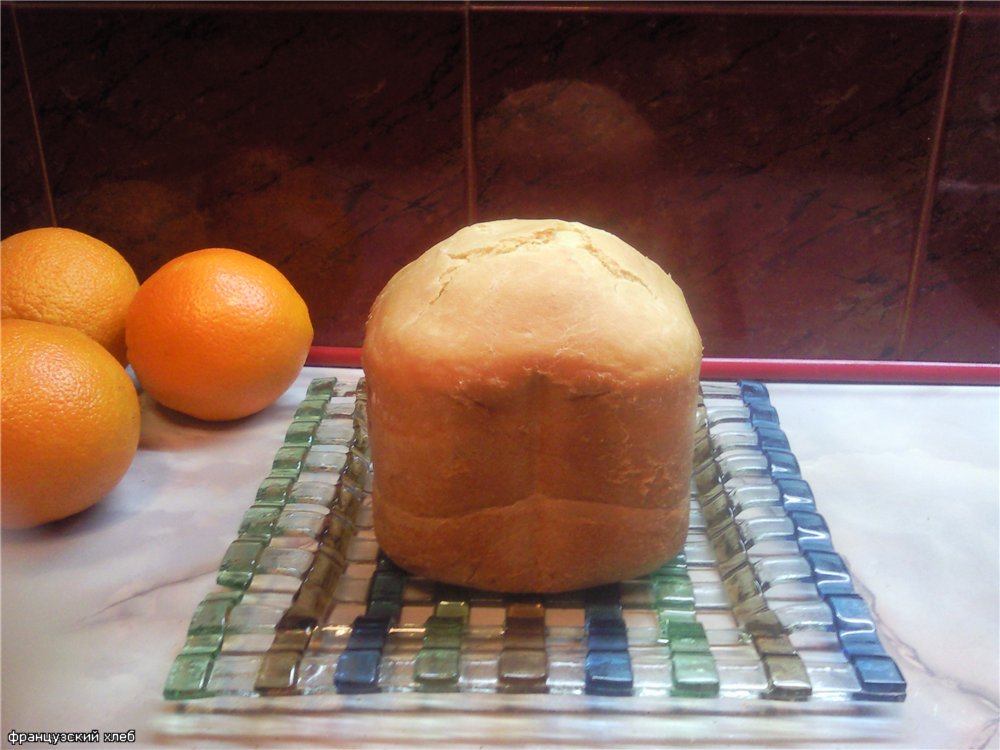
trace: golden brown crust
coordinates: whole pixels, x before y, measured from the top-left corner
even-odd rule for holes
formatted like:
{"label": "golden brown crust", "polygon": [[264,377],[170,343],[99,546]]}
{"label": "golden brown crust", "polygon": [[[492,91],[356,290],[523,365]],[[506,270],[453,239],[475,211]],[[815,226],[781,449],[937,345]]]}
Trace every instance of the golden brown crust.
{"label": "golden brown crust", "polygon": [[680,291],[659,268],[611,235],[576,224],[512,220],[466,228],[401,271],[378,297],[369,320],[362,356],[369,388],[369,429],[375,469],[375,531],[382,548],[402,566],[439,580],[504,591],[557,591],[643,575],[679,551],[687,528],[693,433],[701,343]]}

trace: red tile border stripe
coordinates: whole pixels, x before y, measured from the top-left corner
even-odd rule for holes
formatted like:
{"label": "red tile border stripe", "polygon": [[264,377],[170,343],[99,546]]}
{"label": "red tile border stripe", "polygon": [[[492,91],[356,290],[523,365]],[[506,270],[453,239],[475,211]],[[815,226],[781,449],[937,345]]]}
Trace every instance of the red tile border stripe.
{"label": "red tile border stripe", "polygon": [[[705,380],[746,378],[775,382],[828,382],[892,384],[1000,385],[1000,363],[973,363],[843,360],[720,358],[704,358],[700,377]],[[312,366],[339,367],[359,367],[361,363],[361,349],[352,347],[313,346],[305,364]]]}

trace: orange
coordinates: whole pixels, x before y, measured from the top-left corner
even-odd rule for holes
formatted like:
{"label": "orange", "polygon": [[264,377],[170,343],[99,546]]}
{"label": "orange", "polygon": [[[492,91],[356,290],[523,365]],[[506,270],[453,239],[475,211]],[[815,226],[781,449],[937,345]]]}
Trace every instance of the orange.
{"label": "orange", "polygon": [[211,248],[184,254],[165,264],[142,284],[127,313],[126,332],[128,358],[143,388],[156,400],[171,409],[205,420],[230,420],[253,414],[275,401],[291,384],[301,370],[312,341],[313,330],[305,302],[281,272],[263,260],[234,249]]}
{"label": "orange", "polygon": [[73,327],[82,331],[106,348],[124,365],[125,359],[124,327],[126,311],[139,285],[135,273],[129,264],[114,248],[89,235],[67,228],[47,227],[20,232],[0,242],[2,317],[26,319]]}
{"label": "orange", "polygon": [[125,370],[106,350],[84,334],[72,328],[25,320],[3,319],[0,334],[0,387],[2,391],[0,445],[0,499],[3,528],[29,527],[70,516],[98,502],[120,481],[134,458],[139,440],[140,408],[135,386]]}

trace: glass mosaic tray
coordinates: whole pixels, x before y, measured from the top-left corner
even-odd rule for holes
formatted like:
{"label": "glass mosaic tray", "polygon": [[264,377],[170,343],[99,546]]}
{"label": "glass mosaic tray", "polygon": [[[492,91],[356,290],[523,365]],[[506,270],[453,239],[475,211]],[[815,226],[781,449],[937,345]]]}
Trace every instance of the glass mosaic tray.
{"label": "glass mosaic tray", "polygon": [[702,382],[692,483],[690,528],[684,551],[644,578],[559,595],[506,595],[451,586],[407,574],[379,551],[371,524],[371,463],[367,440],[365,380],[324,378],[312,381],[287,430],[285,440],[222,559],[215,588],[194,609],[184,644],[167,674],[164,698],[191,707],[260,710],[261,706],[341,710],[366,707],[366,701],[418,696],[422,706],[448,711],[519,697],[521,708],[571,710],[602,700],[602,711],[726,698],[747,706],[769,701],[830,705],[904,701],[907,683],[880,641],[873,615],[855,588],[782,429],[765,385],[756,381]]}

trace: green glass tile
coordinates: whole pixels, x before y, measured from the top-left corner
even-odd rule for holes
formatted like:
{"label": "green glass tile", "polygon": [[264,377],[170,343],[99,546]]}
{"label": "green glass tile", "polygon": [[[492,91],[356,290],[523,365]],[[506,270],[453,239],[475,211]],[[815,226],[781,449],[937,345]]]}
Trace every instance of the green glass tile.
{"label": "green glass tile", "polygon": [[238,530],[239,536],[244,537],[250,536],[262,539],[267,539],[273,534],[276,522],[281,512],[280,506],[261,506],[253,505],[245,512]]}
{"label": "green glass tile", "polygon": [[[658,607],[657,614],[661,624],[661,629],[668,622],[679,621],[696,622],[696,613],[694,607],[684,608]],[[664,632],[664,639],[667,637]]]}
{"label": "green glass tile", "polygon": [[547,691],[546,681],[548,676],[547,654],[544,650],[522,649],[512,649],[504,648],[500,655],[498,666],[498,677],[500,688],[503,692],[526,692],[535,693]]}
{"label": "green glass tile", "polygon": [[654,597],[657,607],[672,609],[693,609],[695,604],[693,586],[689,579],[677,577],[655,579],[654,584]]}
{"label": "green glass tile", "polygon": [[325,378],[317,378],[313,379],[307,388],[306,395],[306,399],[329,398],[336,391],[337,381],[337,377],[327,377]]}
{"label": "green glass tile", "polygon": [[255,689],[262,692],[289,692],[294,688],[297,677],[298,665],[301,658],[301,652],[293,651],[277,651],[271,650],[264,655],[256,678]]}
{"label": "green glass tile", "polygon": [[329,397],[314,397],[305,399],[300,403],[293,417],[294,421],[320,421],[324,416],[326,411],[326,407]]}
{"label": "green glass tile", "polygon": [[195,635],[189,635],[182,649],[182,653],[195,654],[216,654],[220,651],[223,638],[223,632]]}
{"label": "green glass tile", "polygon": [[277,506],[284,505],[287,500],[288,494],[293,483],[293,478],[272,476],[267,478],[263,481],[258,489],[254,504],[260,505]]}
{"label": "green glass tile", "polygon": [[651,578],[675,576],[679,575],[687,577],[687,562],[685,553],[682,552],[662,565],[651,574]]}
{"label": "green glass tile", "polygon": [[257,540],[238,539],[230,544],[220,565],[217,581],[221,585],[239,589],[246,588],[253,576],[257,561],[265,547],[265,543]]}
{"label": "green glass tile", "polygon": [[424,648],[417,654],[414,674],[421,690],[430,691],[457,691],[461,662],[461,658],[459,649],[441,648]]}
{"label": "green glass tile", "polygon": [[426,648],[435,649],[459,649],[462,644],[462,630],[459,628],[455,629],[447,628],[438,628],[426,627],[423,639],[423,643]]}
{"label": "green glass tile", "polygon": [[779,700],[807,700],[812,693],[811,682],[802,660],[796,655],[763,655],[762,662],[768,678],[769,686],[767,697]]}
{"label": "green glass tile", "polygon": [[666,626],[666,636],[672,653],[676,654],[681,652],[692,653],[709,653],[709,646],[704,626],[699,622],[688,622],[677,620],[668,620]]}
{"label": "green glass tile", "polygon": [[719,680],[714,658],[710,653],[693,653],[681,652],[672,655],[673,684],[672,695],[680,697],[711,697],[717,695],[719,690]]}
{"label": "green glass tile", "polygon": [[469,604],[465,601],[439,601],[435,607],[435,616],[441,618],[458,620],[464,625],[468,624],[469,616]]}
{"label": "green glass tile", "polygon": [[240,595],[230,592],[226,592],[227,595],[209,595],[199,603],[196,607],[188,628],[188,635],[198,635],[222,633],[225,627],[226,619],[231,609],[241,599]]}
{"label": "green glass tile", "polygon": [[169,700],[181,700],[191,698],[205,697],[210,693],[206,690],[214,659],[211,654],[199,653],[181,653],[175,659],[169,671],[163,693],[164,697]]}
{"label": "green glass tile", "polygon": [[308,449],[306,446],[292,446],[279,448],[276,452],[272,465],[272,476],[279,472],[294,472],[296,477],[300,471],[303,462]]}
{"label": "green glass tile", "polygon": [[285,446],[311,446],[314,441],[314,437],[318,422],[292,422],[286,432],[284,443]]}

